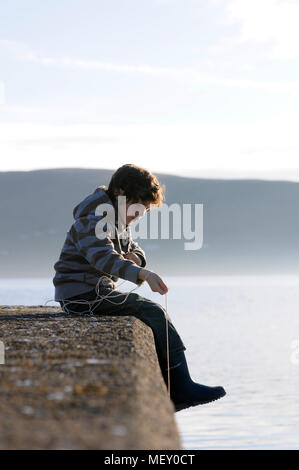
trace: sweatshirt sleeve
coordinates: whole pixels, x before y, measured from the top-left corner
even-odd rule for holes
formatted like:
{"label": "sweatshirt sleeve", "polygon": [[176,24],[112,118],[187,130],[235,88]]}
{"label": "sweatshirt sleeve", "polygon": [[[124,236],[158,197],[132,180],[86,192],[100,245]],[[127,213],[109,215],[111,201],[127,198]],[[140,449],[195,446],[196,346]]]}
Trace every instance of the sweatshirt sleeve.
{"label": "sweatshirt sleeve", "polygon": [[131,252],[132,252],[138,255],[141,261],[141,267],[145,267],[146,265],[146,256],[144,250],[142,249],[141,248],[136,241],[132,241],[131,244]]}
{"label": "sweatshirt sleeve", "polygon": [[138,278],[138,274],[141,268],[131,261],[126,259],[115,250],[113,242],[108,233],[106,237],[101,239],[96,236],[96,225],[101,218],[94,215],[90,215],[76,219],[70,230],[73,241],[80,255],[84,257],[96,270],[130,281],[138,285],[143,282]]}
{"label": "sweatshirt sleeve", "polygon": [[138,243],[132,239],[131,229],[129,227],[130,246],[130,251],[138,255],[141,261],[141,267],[145,267],[146,265],[146,256],[144,250],[140,247]]}

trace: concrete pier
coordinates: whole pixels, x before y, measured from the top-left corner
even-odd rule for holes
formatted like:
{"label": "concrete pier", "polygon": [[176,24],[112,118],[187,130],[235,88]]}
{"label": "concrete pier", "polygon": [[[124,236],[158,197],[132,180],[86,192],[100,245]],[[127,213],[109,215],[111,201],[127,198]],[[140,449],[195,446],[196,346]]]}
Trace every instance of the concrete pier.
{"label": "concrete pier", "polygon": [[152,331],[144,323],[132,316],[67,316],[57,307],[0,306],[0,340],[5,344],[5,364],[0,365],[0,449],[105,449],[109,450],[154,449],[181,449],[181,444],[175,420],[173,404],[168,397],[157,359]]}

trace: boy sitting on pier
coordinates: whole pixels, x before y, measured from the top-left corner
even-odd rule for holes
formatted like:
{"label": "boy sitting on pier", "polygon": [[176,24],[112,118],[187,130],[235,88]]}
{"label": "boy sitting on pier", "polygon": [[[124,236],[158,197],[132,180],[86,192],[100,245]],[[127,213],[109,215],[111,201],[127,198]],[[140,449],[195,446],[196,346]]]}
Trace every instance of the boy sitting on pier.
{"label": "boy sitting on pier", "polygon": [[[129,224],[137,218],[127,214],[130,205],[137,203],[145,207],[144,213],[154,207],[161,207],[164,198],[163,187],[152,173],[145,169],[132,164],[126,164],[119,168],[113,175],[108,187],[101,185],[74,208],[73,215],[75,220],[67,234],[59,259],[54,266],[56,273],[53,279],[55,290],[55,299],[66,313],[76,312],[109,315],[133,315],[141,320],[152,329],[159,363],[164,381],[168,386],[168,367],[167,356],[165,311],[162,306],[133,292],[123,293],[117,289],[115,283],[120,278],[133,282],[137,286],[146,281],[153,292],[158,292],[162,295],[168,292],[166,284],[157,273],[145,268],[147,263],[145,252],[132,238]],[[172,322],[168,319],[169,372],[170,382],[170,395],[175,407],[176,411],[189,407],[217,400],[225,395],[225,390],[221,387],[211,387],[195,383],[190,376],[184,352],[186,348]],[[113,209],[116,215],[116,229],[113,234],[109,232],[107,223],[105,235],[99,236],[98,229],[104,216],[100,205]],[[125,221],[118,217],[118,196],[126,196]],[[126,237],[120,236],[125,233]]]}

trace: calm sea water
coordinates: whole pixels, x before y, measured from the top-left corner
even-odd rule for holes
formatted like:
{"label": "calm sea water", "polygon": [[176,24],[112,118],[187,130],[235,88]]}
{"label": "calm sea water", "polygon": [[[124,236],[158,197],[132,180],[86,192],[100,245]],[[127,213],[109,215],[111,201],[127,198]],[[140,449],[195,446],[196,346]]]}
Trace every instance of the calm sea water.
{"label": "calm sea water", "polygon": [[[168,313],[179,332],[187,348],[186,355],[193,380],[208,385],[223,385],[228,395],[218,401],[179,412],[175,415],[185,449],[299,449],[299,287],[299,277],[246,276],[238,277],[206,277],[186,278],[163,276],[170,290],[167,295]],[[42,305],[54,296],[51,279],[18,279],[14,280],[0,280],[0,304]],[[143,286],[135,291],[165,306],[165,297],[151,292],[147,286]],[[120,289],[127,291],[135,287],[132,283],[121,281]],[[47,305],[58,305],[54,301]]]}

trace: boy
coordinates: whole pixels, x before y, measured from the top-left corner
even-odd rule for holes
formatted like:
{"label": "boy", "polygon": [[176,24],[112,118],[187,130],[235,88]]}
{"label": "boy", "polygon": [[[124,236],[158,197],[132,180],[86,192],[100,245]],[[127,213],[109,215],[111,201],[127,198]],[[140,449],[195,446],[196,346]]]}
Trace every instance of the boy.
{"label": "boy", "polygon": [[[129,225],[136,217],[128,214],[131,204],[142,204],[147,212],[153,206],[161,207],[164,197],[164,189],[155,176],[147,170],[132,164],[126,164],[119,168],[113,175],[108,187],[102,185],[75,207],[73,214],[75,221],[69,230],[58,261],[53,265],[56,272],[53,281],[55,288],[55,299],[66,313],[77,312],[85,313],[87,304],[89,313],[108,315],[135,315],[152,329],[158,358],[163,378],[167,386],[168,379],[165,311],[161,305],[132,292],[126,294],[116,289],[115,282],[120,278],[131,281],[138,286],[146,281],[152,290],[163,295],[169,290],[159,275],[145,268],[146,264],[146,255],[137,242],[133,241]],[[189,374],[184,352],[186,348],[172,322],[168,320],[169,366],[171,398],[177,411],[188,407],[210,402],[219,399],[226,393],[222,387],[210,387],[193,382]],[[125,213],[119,213],[118,208],[119,196],[125,197]],[[106,218],[110,212],[115,214],[114,223],[107,223],[100,229],[101,223],[105,222],[104,213]],[[106,211],[100,211],[103,206]]]}

